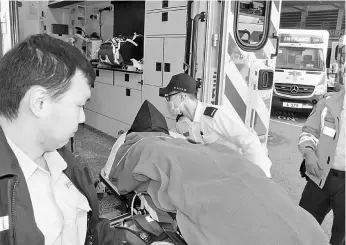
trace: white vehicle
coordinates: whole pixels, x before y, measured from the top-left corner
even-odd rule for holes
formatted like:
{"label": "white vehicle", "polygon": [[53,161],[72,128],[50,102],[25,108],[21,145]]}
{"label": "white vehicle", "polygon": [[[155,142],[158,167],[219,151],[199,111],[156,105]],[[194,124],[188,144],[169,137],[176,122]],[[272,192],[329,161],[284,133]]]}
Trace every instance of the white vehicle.
{"label": "white vehicle", "polygon": [[[175,127],[175,117],[169,113],[165,99],[159,96],[159,88],[166,86],[173,75],[185,71],[202,83],[198,98],[205,102],[224,105],[234,109],[247,127],[255,130],[264,146],[266,146],[268,133],[273,87],[273,80],[275,61],[278,51],[279,39],[277,35],[280,20],[281,0],[277,1],[175,1],[145,1],[144,15],[144,60],[143,71],[101,68],[95,67],[97,78],[92,89],[92,96],[85,106],[86,124],[114,137],[128,130],[143,101],[147,99],[157,107],[164,115],[170,128]],[[30,21],[22,20],[18,21],[27,27],[19,26],[12,12],[15,8],[12,1],[1,0],[1,12],[3,51],[4,53],[18,41],[18,29],[25,33],[33,30],[31,26],[38,32],[48,32],[51,24],[62,24],[57,21],[69,18],[63,24],[80,23],[79,19],[90,21],[88,16],[82,14],[93,12],[102,1],[49,1],[23,2],[22,13],[30,13]],[[99,26],[105,29],[110,21],[104,21],[105,27]],[[94,31],[98,32],[99,28],[96,24]],[[111,3],[104,1],[105,7]],[[110,33],[103,31],[103,36]],[[37,13],[37,20],[33,17]],[[74,8],[79,11],[70,11]],[[20,14],[19,19],[25,16]],[[100,22],[103,21],[100,14]]]}
{"label": "white vehicle", "polygon": [[280,42],[279,53],[276,62],[274,81],[275,85],[273,99],[273,107],[293,108],[295,110],[308,110],[312,109],[314,104],[327,92],[327,77],[326,64],[328,44],[329,35],[328,31],[320,30],[308,30],[286,29],[279,29]]}

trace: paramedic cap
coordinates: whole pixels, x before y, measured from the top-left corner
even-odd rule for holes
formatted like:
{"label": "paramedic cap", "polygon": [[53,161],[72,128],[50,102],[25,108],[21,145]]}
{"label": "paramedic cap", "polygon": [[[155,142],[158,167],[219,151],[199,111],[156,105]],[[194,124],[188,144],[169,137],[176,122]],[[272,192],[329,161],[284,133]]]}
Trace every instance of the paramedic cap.
{"label": "paramedic cap", "polygon": [[196,94],[197,92],[197,82],[192,77],[187,74],[183,73],[179,73],[181,74],[173,75],[167,87],[159,89],[159,96],[164,97],[164,96],[169,94],[174,91],[187,93],[192,94]]}

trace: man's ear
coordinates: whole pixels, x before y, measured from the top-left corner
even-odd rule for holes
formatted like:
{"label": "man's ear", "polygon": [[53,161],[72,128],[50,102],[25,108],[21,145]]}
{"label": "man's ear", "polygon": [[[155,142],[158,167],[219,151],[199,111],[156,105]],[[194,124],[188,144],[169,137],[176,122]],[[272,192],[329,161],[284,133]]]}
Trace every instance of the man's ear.
{"label": "man's ear", "polygon": [[50,99],[46,89],[40,86],[33,86],[28,92],[28,96],[29,108],[32,113],[37,117],[40,118],[45,117],[48,115],[49,109],[48,111],[49,103]]}

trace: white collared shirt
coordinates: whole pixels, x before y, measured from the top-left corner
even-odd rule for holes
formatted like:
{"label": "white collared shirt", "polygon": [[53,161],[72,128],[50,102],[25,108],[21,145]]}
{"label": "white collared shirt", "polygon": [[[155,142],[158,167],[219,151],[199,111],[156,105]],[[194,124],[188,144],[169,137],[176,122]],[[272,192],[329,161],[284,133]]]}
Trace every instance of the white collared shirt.
{"label": "white collared shirt", "polygon": [[34,162],[8,138],[6,137],[9,144],[17,158],[24,175],[28,188],[33,208],[36,224],[43,234],[45,238],[45,245],[83,245],[85,241],[87,228],[87,212],[91,209],[85,196],[81,194],[68,178],[62,171],[66,169],[67,164],[57,151],[45,153],[44,156],[48,166],[49,172],[39,166]]}
{"label": "white collared shirt", "polygon": [[[223,106],[219,106],[205,103],[198,101],[194,119],[192,126],[191,132],[194,133],[199,130],[204,144],[208,144],[217,143],[225,145],[242,153],[247,159],[260,167],[265,173],[267,177],[271,177],[270,169],[272,164],[257,135],[249,130],[245,125],[238,115],[235,110],[232,110]],[[212,117],[204,115],[205,108],[210,106],[218,109]],[[183,133],[179,124],[181,120],[178,120],[176,128],[179,133]],[[183,122],[188,119],[184,116]]]}

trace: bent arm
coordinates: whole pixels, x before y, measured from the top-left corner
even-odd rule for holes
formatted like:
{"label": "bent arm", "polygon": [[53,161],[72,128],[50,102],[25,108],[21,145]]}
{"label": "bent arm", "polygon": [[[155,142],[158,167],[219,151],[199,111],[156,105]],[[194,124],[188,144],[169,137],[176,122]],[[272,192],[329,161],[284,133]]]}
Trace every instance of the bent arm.
{"label": "bent arm", "polygon": [[239,117],[237,114],[222,108],[215,116],[214,121],[217,125],[216,129],[218,130],[218,133],[226,137],[230,141],[242,149],[242,152],[245,157],[263,170],[267,176],[267,177],[271,177],[270,170],[272,163],[268,156],[259,139],[258,136],[250,131]]}
{"label": "bent arm", "polygon": [[316,106],[314,110],[311,113],[305,123],[302,129],[302,133],[300,134],[299,139],[298,148],[301,153],[304,154],[304,152],[307,148],[311,148],[316,152],[319,139],[321,131],[321,122],[322,112],[325,104],[325,100],[321,100]]}

